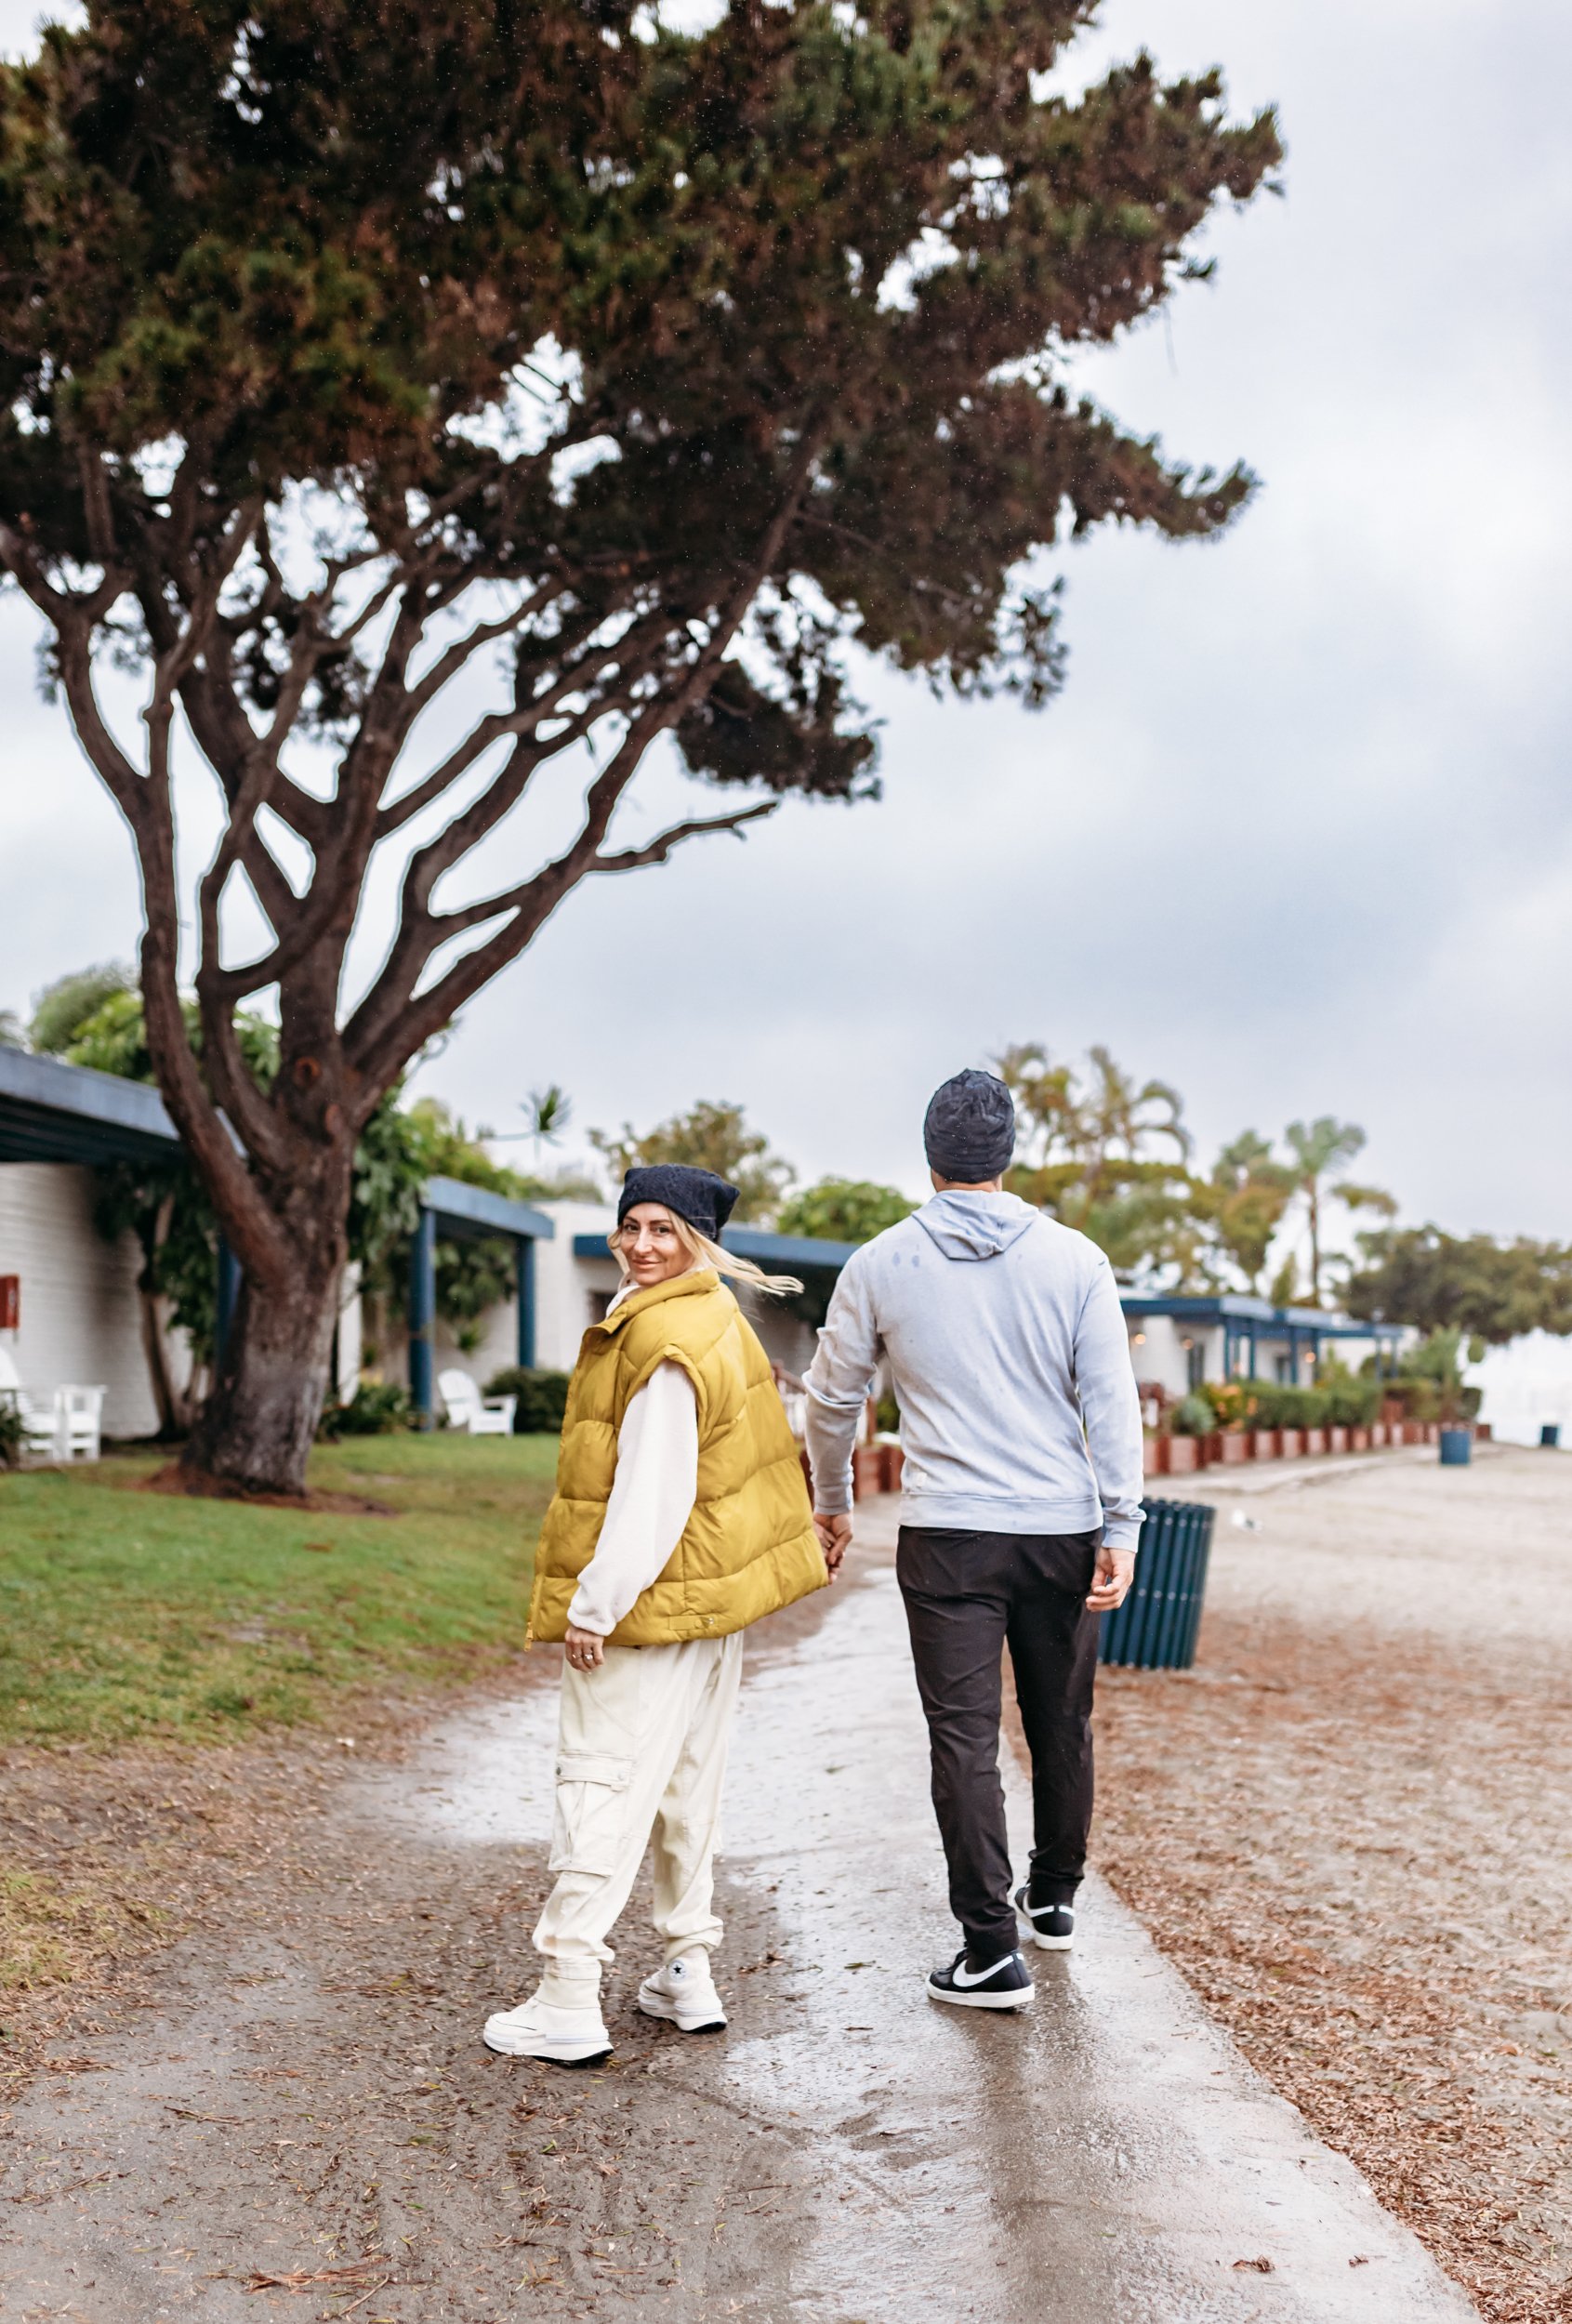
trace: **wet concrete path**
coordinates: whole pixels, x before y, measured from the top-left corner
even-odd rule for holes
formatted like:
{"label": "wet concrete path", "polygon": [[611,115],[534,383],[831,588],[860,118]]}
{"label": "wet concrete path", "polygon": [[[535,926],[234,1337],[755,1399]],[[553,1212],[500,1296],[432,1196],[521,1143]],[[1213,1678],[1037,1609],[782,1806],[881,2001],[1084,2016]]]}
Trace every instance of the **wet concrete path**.
{"label": "wet concrete path", "polygon": [[1073,1956],[1033,1955],[1037,2003],[1024,2018],[947,2011],[926,2001],[921,1975],[951,1943],[886,1520],[874,1519],[852,1583],[777,1624],[750,1662],[729,1795],[722,1985],[733,2014],[727,2038],[692,2040],[636,2017],[627,2004],[651,1952],[635,1895],[608,2013],[618,2049],[609,2067],[584,2075],[489,2058],[475,2037],[485,2010],[523,1989],[528,1921],[544,1889],[554,1699],[549,1685],[450,1723],[411,1763],[353,1777],[311,1878],[170,1955],[156,2006],[89,2044],[94,2070],[44,2081],[13,2117],[0,2149],[0,2313],[128,2324],[353,2315],[363,2323],[652,2315],[764,2324],[1459,2324],[1475,2313],[1342,2162],[1258,2081],[1105,1888],[1091,1886]]}

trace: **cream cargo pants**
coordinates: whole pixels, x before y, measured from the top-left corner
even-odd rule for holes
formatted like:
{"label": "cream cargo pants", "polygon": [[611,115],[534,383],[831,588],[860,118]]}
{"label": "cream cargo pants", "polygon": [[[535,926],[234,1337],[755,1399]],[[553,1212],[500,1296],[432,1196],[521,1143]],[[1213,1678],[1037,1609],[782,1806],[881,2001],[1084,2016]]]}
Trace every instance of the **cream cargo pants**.
{"label": "cream cargo pants", "polygon": [[713,1866],[730,1730],[739,1690],[743,1633],[641,1648],[608,1646],[600,1669],[562,1672],[554,1829],[549,1868],[559,1876],[533,1935],[553,1982],[599,1982],[601,1965],[614,1958],[606,1939],[627,1901],[648,1843],[653,1848],[654,1922],[668,1961],[694,1947],[713,1948],[722,1934],[713,1909]]}

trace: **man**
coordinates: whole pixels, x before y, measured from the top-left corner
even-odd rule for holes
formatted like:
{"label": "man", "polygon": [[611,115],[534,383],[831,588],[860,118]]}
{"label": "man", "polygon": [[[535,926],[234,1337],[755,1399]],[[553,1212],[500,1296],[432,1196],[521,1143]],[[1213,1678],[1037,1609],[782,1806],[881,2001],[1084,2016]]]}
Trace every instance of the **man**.
{"label": "man", "polygon": [[[1131,1585],[1142,1512],[1143,1441],[1139,1402],[1121,1309],[1108,1259],[1089,1240],[1001,1190],[1015,1142],[1011,1093],[993,1075],[968,1070],[944,1084],[929,1104],[923,1133],[935,1198],[857,1251],[841,1274],[806,1384],[815,1522],[833,1572],[852,1538],[851,1456],[877,1366],[887,1359],[900,1409],[905,1462],[897,1571],[931,1740],[933,1801],[948,1866],[951,1905],[965,1941],[954,1962],[928,1977],[932,1999],[976,2008],[1020,2009],[1032,2000],[1032,1982],[1017,1943],[1017,1917],[1042,1948],[1069,1948],[1092,1806],[1091,1706],[1101,1611],[1119,1605]],[[1012,1895],[998,1764],[1002,1649],[1007,1642],[1034,1775],[1034,1841],[1029,1879]]]}

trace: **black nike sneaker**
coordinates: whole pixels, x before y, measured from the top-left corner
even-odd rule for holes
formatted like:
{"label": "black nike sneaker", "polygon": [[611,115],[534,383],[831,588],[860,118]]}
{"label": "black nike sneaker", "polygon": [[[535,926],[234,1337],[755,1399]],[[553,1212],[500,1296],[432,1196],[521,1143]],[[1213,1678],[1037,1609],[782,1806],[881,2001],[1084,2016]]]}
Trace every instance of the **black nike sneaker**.
{"label": "black nike sneaker", "polygon": [[984,1966],[974,1965],[964,1947],[950,1965],[933,1970],[927,1979],[927,1991],[931,1999],[961,2006],[997,2010],[1019,2010],[1030,2004],[1034,1994],[1033,1982],[1018,1949]]}
{"label": "black nike sneaker", "polygon": [[1033,1942],[1041,1949],[1057,1950],[1070,1949],[1074,1941],[1074,1909],[1068,1902],[1057,1902],[1033,1906],[1028,1902],[1030,1884],[1024,1882],[1015,1893],[1013,1901],[1020,1920],[1031,1932]]}

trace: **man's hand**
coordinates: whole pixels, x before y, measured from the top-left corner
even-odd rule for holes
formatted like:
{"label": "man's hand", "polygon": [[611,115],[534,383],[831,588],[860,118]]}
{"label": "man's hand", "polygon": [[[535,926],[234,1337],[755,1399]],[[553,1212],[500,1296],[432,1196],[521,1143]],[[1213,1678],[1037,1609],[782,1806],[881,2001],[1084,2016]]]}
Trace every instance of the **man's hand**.
{"label": "man's hand", "polygon": [[1135,1565],[1135,1552],[1129,1550],[1116,1550],[1102,1545],[1097,1552],[1093,1587],[1085,1603],[1089,1608],[1098,1612],[1115,1609],[1122,1604],[1133,1584]]}
{"label": "man's hand", "polygon": [[829,1513],[814,1512],[813,1523],[828,1573],[832,1581],[837,1578],[845,1553],[852,1539],[852,1518],[846,1512]]}
{"label": "man's hand", "polygon": [[601,1667],[604,1657],[604,1641],[601,1636],[570,1624],[565,1633],[565,1650],[567,1662],[575,1670],[588,1670]]}

